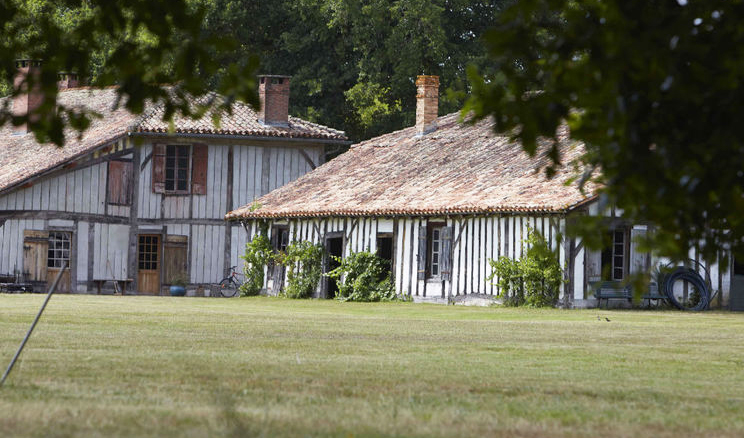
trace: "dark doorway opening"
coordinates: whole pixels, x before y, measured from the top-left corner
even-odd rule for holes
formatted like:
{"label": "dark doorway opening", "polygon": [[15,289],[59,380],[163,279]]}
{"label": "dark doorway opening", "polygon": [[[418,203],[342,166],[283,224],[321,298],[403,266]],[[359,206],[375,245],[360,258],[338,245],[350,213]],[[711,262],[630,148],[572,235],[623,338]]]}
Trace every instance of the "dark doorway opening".
{"label": "dark doorway opening", "polygon": [[386,276],[390,278],[392,270],[393,248],[393,238],[392,234],[378,234],[376,243],[377,245],[377,256],[386,261],[386,267],[387,269]]}
{"label": "dark doorway opening", "polygon": [[[340,262],[334,257],[341,258],[343,257],[343,237],[330,237],[326,239],[326,249],[329,256],[326,265],[326,273],[331,271],[340,265]],[[336,279],[326,277],[327,279],[326,298],[330,299],[335,298],[338,292],[338,284]]]}

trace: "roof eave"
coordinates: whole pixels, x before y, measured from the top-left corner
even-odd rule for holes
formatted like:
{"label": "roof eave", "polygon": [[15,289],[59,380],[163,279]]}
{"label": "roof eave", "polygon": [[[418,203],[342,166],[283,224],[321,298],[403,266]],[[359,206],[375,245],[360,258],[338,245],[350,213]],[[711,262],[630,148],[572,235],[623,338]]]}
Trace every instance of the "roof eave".
{"label": "roof eave", "polygon": [[241,140],[255,140],[262,141],[285,142],[315,143],[330,144],[337,144],[348,145],[352,143],[349,139],[340,139],[317,137],[302,137],[280,136],[264,136],[236,134],[206,133],[195,133],[177,132],[169,133],[163,132],[141,131],[133,130],[128,133],[129,136],[136,137],[136,136],[162,138],[172,138],[176,137],[189,138],[207,138],[218,139]]}

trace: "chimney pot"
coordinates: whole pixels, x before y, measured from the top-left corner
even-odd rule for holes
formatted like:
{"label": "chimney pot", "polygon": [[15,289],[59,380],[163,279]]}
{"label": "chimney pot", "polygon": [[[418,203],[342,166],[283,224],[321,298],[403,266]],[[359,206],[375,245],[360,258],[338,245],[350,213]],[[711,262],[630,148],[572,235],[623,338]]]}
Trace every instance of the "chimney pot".
{"label": "chimney pot", "polygon": [[416,130],[418,135],[424,135],[437,130],[438,107],[439,77],[430,75],[419,75],[416,80],[417,92],[416,121]]}
{"label": "chimney pot", "polygon": [[259,118],[260,122],[266,125],[288,127],[288,113],[290,86],[290,76],[276,75],[259,75],[259,97],[261,107],[259,113]]}
{"label": "chimney pot", "polygon": [[75,88],[79,86],[79,79],[77,73],[71,72],[60,72],[58,75],[58,90],[63,90],[71,88]]}

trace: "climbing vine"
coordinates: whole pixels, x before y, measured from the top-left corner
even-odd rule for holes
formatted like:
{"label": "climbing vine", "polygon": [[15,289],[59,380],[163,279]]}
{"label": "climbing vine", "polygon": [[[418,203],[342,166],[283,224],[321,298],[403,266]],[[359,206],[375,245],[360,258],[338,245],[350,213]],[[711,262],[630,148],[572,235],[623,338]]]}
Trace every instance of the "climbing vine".
{"label": "climbing vine", "polygon": [[338,291],[337,298],[342,301],[363,301],[367,302],[382,301],[391,301],[397,299],[387,266],[387,261],[368,251],[354,252],[345,258],[330,256],[341,264],[325,275],[338,281]]}
{"label": "climbing vine", "polygon": [[488,260],[494,272],[487,278],[490,282],[498,276],[499,295],[506,306],[518,306],[525,305],[533,307],[543,307],[555,305],[558,299],[560,288],[564,281],[557,250],[552,250],[542,234],[529,229],[527,238],[524,243],[527,249],[521,259],[517,260],[502,256],[497,260]]}
{"label": "climbing vine", "polygon": [[288,245],[285,252],[277,255],[277,262],[286,267],[287,271],[287,283],[283,291],[283,295],[290,298],[309,298],[316,290],[322,274],[322,263],[323,249],[321,245],[306,241],[294,242]]}
{"label": "climbing vine", "polygon": [[242,296],[252,296],[260,293],[264,283],[264,268],[274,257],[274,253],[269,240],[264,233],[258,233],[251,241],[246,244],[246,249],[245,253],[241,258],[245,261],[244,268],[245,282],[239,289]]}

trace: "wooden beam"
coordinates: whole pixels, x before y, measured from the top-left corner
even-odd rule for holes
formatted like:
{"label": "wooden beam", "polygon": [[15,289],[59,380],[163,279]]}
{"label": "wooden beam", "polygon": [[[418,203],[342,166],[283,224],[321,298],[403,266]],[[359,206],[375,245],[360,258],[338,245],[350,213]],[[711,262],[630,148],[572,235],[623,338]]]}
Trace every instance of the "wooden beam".
{"label": "wooden beam", "polygon": [[454,242],[453,241],[452,247],[454,248],[459,244],[460,238],[466,225],[466,221],[462,220],[465,218],[460,218],[459,220],[459,224],[458,235]]}
{"label": "wooden beam", "polygon": [[313,170],[317,167],[316,165],[311,158],[304,149],[299,149],[299,151],[302,156],[308,164],[310,166],[311,170]]}
{"label": "wooden beam", "polygon": [[353,232],[359,221],[359,219],[358,217],[354,219],[353,218],[350,229],[348,230],[348,234],[345,235],[345,239],[348,241],[350,237]]}

